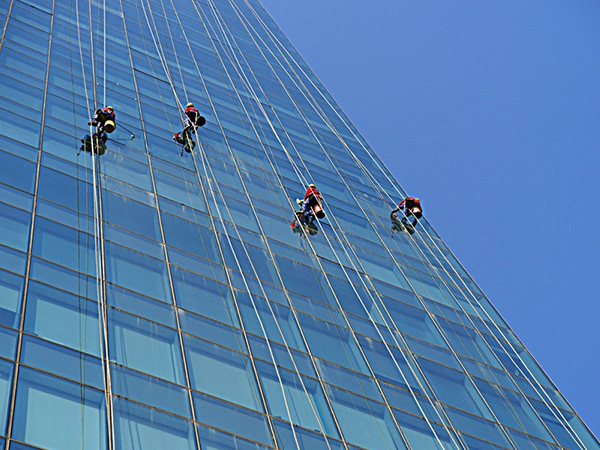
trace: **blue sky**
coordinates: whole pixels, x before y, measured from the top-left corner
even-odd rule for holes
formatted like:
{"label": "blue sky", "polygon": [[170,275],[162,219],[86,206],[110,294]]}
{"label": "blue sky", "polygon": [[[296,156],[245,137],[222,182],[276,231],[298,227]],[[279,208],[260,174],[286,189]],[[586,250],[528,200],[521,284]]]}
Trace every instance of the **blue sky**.
{"label": "blue sky", "polygon": [[266,7],[360,131],[409,193],[422,199],[426,216],[593,432],[600,437],[600,307],[600,121],[600,2],[579,0],[505,0],[501,2],[474,0],[384,0],[369,2],[354,0],[261,0]]}

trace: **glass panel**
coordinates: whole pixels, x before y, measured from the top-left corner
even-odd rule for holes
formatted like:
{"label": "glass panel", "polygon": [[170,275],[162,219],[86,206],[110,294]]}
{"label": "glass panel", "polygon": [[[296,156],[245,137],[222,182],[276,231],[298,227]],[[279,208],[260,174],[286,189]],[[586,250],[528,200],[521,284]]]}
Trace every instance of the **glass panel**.
{"label": "glass panel", "polygon": [[118,245],[110,243],[106,243],[105,247],[106,263],[106,277],[107,281],[117,284],[132,290],[166,302],[170,302],[170,295],[166,264],[164,261],[158,260]]}
{"label": "glass panel", "polygon": [[200,437],[201,446],[202,450],[267,450],[271,447],[266,447],[257,443],[244,440],[239,437],[210,428],[198,425],[198,433]]}
{"label": "glass panel", "polygon": [[[32,162],[0,150],[0,180],[4,183],[27,192],[33,192],[34,183],[34,179],[36,171],[36,164]],[[3,119],[12,121],[16,118],[26,123],[32,121],[20,117],[2,110],[1,115]],[[8,127],[8,124],[3,124],[0,119],[0,134],[6,134],[2,132],[4,127]],[[11,136],[14,131],[9,131],[6,135]],[[27,142],[38,142],[36,140]]]}
{"label": "glass panel", "polygon": [[141,295],[116,286],[108,284],[106,287],[107,299],[107,304],[114,307],[165,325],[176,329],[176,323],[173,306]]}
{"label": "glass panel", "polygon": [[6,434],[7,420],[10,403],[13,374],[14,364],[6,361],[0,360],[0,434],[4,435]]}
{"label": "glass panel", "polygon": [[458,430],[504,446],[511,448],[510,444],[499,425],[484,419],[450,407],[446,407],[445,409],[453,426]]}
{"label": "glass panel", "polygon": [[30,220],[31,214],[27,212],[10,206],[0,202],[0,244],[15,248],[22,251],[27,251],[27,245],[29,241]]}
{"label": "glass panel", "polygon": [[347,330],[308,316],[303,314],[299,314],[300,321],[302,328],[306,330],[305,333],[311,352],[316,356],[350,368],[354,370],[368,374],[369,370],[350,332]]}
{"label": "glass panel", "polygon": [[186,417],[191,418],[191,412],[187,392],[184,388],[119,366],[111,365],[112,386],[114,394],[170,412]]}
{"label": "glass panel", "polygon": [[24,278],[10,273],[0,269],[0,323],[10,327],[16,328],[19,321],[22,301],[24,282]]}
{"label": "glass panel", "polygon": [[192,423],[159,411],[138,405],[116,397],[114,403],[116,448],[123,450],[163,450],[167,449],[190,450],[196,450],[196,446]]}
{"label": "glass panel", "polygon": [[424,372],[427,379],[430,383],[439,400],[457,407],[461,409],[486,418],[492,420],[493,417],[483,401],[483,400],[466,374],[432,362],[419,358],[419,365]]}
{"label": "glass panel", "polygon": [[33,254],[66,267],[90,274],[95,273],[96,264],[95,259],[95,255],[94,240],[93,236],[50,220],[38,217],[35,222],[33,242]]}
{"label": "glass panel", "polygon": [[98,308],[96,303],[36,282],[31,282],[28,293],[25,315],[24,330],[45,339],[87,353],[99,356],[100,350],[100,344],[98,322]]}
{"label": "glass panel", "polygon": [[238,407],[201,394],[194,393],[194,402],[197,420],[211,426],[269,445],[273,445],[273,439],[269,429],[266,417],[253,411]]}
{"label": "glass panel", "polygon": [[123,196],[104,190],[102,195],[103,219],[106,221],[156,240],[161,240],[158,222],[158,217],[156,209]]}
{"label": "glass panel", "polygon": [[394,450],[407,448],[403,441],[401,436],[396,427],[390,413],[384,405],[368,400],[334,388],[330,394],[332,406],[345,439],[350,443],[366,448],[382,450],[386,449]]}
{"label": "glass panel", "polygon": [[104,396],[102,392],[70,382],[23,367],[19,371],[12,437],[21,441],[44,448],[67,450],[100,450],[106,447],[106,419],[104,405]]}
{"label": "glass panel", "polygon": [[17,342],[18,338],[17,332],[0,326],[0,356],[10,359],[15,359],[16,349]]}
{"label": "glass panel", "polygon": [[231,297],[231,290],[225,285],[188,271],[173,266],[172,271],[172,277],[178,306],[192,311],[233,326],[239,327],[237,316]]}
{"label": "glass panel", "polygon": [[186,354],[188,359],[188,366],[190,373],[190,382],[192,388],[208,394],[243,406],[261,411],[263,410],[250,360],[247,356],[208,342],[186,336],[185,341]]}
{"label": "glass panel", "polygon": [[102,367],[99,359],[56,344],[29,336],[24,335],[21,350],[21,362],[28,365],[41,369],[84,384],[90,385],[98,389],[104,389]]}
{"label": "glass panel", "polygon": [[109,309],[108,314],[109,336],[109,353],[112,361],[155,376],[180,384],[185,384],[185,379],[183,375],[183,363],[178,335],[176,331],[122,312]]}
{"label": "glass panel", "polygon": [[326,437],[317,430],[313,432],[294,426],[295,436],[289,424],[278,421],[274,421],[278,440],[283,449],[297,449],[299,443],[300,449],[321,450],[343,450],[344,446],[342,443],[329,437]]}
{"label": "glass panel", "polygon": [[291,417],[291,422],[305,428],[320,431],[335,437],[339,437],[323,392],[318,382],[306,377],[299,378],[297,374],[283,369],[279,369],[279,377],[273,365],[262,363],[257,363],[257,368],[270,412],[274,416],[289,422]]}

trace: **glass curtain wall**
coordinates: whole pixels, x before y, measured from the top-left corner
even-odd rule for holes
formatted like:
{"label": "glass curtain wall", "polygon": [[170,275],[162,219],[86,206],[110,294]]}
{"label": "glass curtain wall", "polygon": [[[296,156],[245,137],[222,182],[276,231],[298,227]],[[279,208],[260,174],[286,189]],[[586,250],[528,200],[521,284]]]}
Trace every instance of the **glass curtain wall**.
{"label": "glass curtain wall", "polygon": [[[372,450],[395,449],[600,449],[600,445],[424,217],[413,234],[391,228],[390,211],[406,194],[257,0],[9,0],[0,3],[0,445],[9,450],[144,449],[253,449]],[[103,155],[86,152],[86,137],[98,131],[88,125],[96,109],[109,105],[115,109],[117,128],[108,137]],[[298,203],[311,182],[322,192],[325,218],[315,221],[313,230],[291,227]],[[187,136],[197,144],[186,149],[172,138],[183,129],[186,104],[193,103],[207,123]],[[88,138],[88,147],[96,151],[99,142]]]}

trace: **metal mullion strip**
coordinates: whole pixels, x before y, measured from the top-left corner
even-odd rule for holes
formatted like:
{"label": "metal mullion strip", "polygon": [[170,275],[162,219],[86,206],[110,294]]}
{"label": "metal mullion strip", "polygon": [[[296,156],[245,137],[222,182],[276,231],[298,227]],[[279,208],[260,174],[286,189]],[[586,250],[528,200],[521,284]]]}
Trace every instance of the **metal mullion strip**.
{"label": "metal mullion strip", "polygon": [[[161,212],[160,210],[158,196],[150,152],[147,141],[145,141],[146,145],[146,153],[151,180],[155,203],[155,207],[158,217],[161,236],[161,242],[164,247],[164,254],[169,282],[169,287],[172,299],[179,343],[184,370],[184,374],[191,414],[193,430],[197,449],[201,449],[199,434],[196,426],[197,420],[195,408],[193,400],[191,384],[187,360],[183,338],[174,288],[172,275],[169,260]],[[145,136],[146,132],[146,128],[140,101],[136,75],[135,73],[127,29],[127,25],[124,12],[123,15],[123,21],[124,33],[128,50],[129,58],[132,71],[132,77],[135,91],[138,96],[137,102],[138,104],[143,135]],[[121,0],[119,1],[122,13],[124,10]]]}
{"label": "metal mullion strip", "polygon": [[[52,1],[52,13],[50,16],[50,22],[45,83],[44,96],[42,104],[42,117],[40,125],[40,136],[38,144],[38,156],[36,166],[36,172],[31,215],[31,224],[29,232],[29,240],[27,254],[21,310],[21,315],[18,328],[18,334],[11,394],[9,401],[9,408],[7,420],[6,445],[6,450],[10,450],[12,432],[14,425],[14,417],[18,379],[19,374],[26,306],[26,301],[29,288],[31,265],[32,261],[33,241],[39,185],[39,177],[41,169],[42,147],[44,132],[48,91],[48,82],[49,78],[52,41],[52,33],[54,25],[54,12],[56,0]],[[8,27],[8,13],[6,22]]]}
{"label": "metal mullion strip", "polygon": [[5,25],[0,36],[0,50],[1,52],[4,42],[5,35],[8,27],[9,21],[11,16],[12,10],[14,4],[14,0],[11,0],[9,8],[7,9]]}

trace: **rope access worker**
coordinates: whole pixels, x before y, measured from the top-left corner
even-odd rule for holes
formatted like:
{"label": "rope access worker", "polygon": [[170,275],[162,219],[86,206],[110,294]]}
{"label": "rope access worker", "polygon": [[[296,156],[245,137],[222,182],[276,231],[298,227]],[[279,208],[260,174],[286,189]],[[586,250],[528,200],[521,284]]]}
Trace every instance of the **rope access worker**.
{"label": "rope access worker", "polygon": [[[324,217],[325,215],[320,205],[322,200],[322,196],[314,184],[311,183],[308,188],[305,194],[303,203],[299,212],[305,217],[310,217],[311,222],[314,221],[314,215],[315,215],[320,219]],[[311,210],[315,213],[312,216]]]}
{"label": "rope access worker", "polygon": [[107,133],[112,133],[116,127],[116,115],[112,106],[106,106],[106,107],[96,110],[95,114],[91,121],[87,123],[89,125],[97,127],[95,132],[91,135],[85,135],[81,141],[83,145],[80,147],[79,152],[84,151],[91,153],[93,152],[101,155],[106,152],[106,143],[108,139]]}
{"label": "rope access worker", "polygon": [[92,120],[87,125],[98,126],[98,132],[101,136],[103,132],[111,133],[115,130],[116,126],[116,114],[112,106],[108,106],[97,110]]}
{"label": "rope access worker", "polygon": [[[186,136],[190,139],[189,132],[195,133],[195,129],[198,127],[202,127],[206,123],[206,119],[200,115],[199,111],[194,107],[193,103],[188,103],[184,112],[185,116],[185,122],[184,127],[182,131],[174,134],[173,139],[180,144],[186,145],[186,151],[188,146],[186,142]],[[193,145],[195,146],[195,142]]]}
{"label": "rope access worker", "polygon": [[395,214],[402,208],[406,217],[402,219],[402,223],[407,223],[407,219],[409,216],[413,216],[413,220],[412,224],[413,228],[416,224],[418,219],[422,218],[422,209],[421,204],[419,199],[408,196],[398,204],[398,207],[392,210],[391,214]]}

